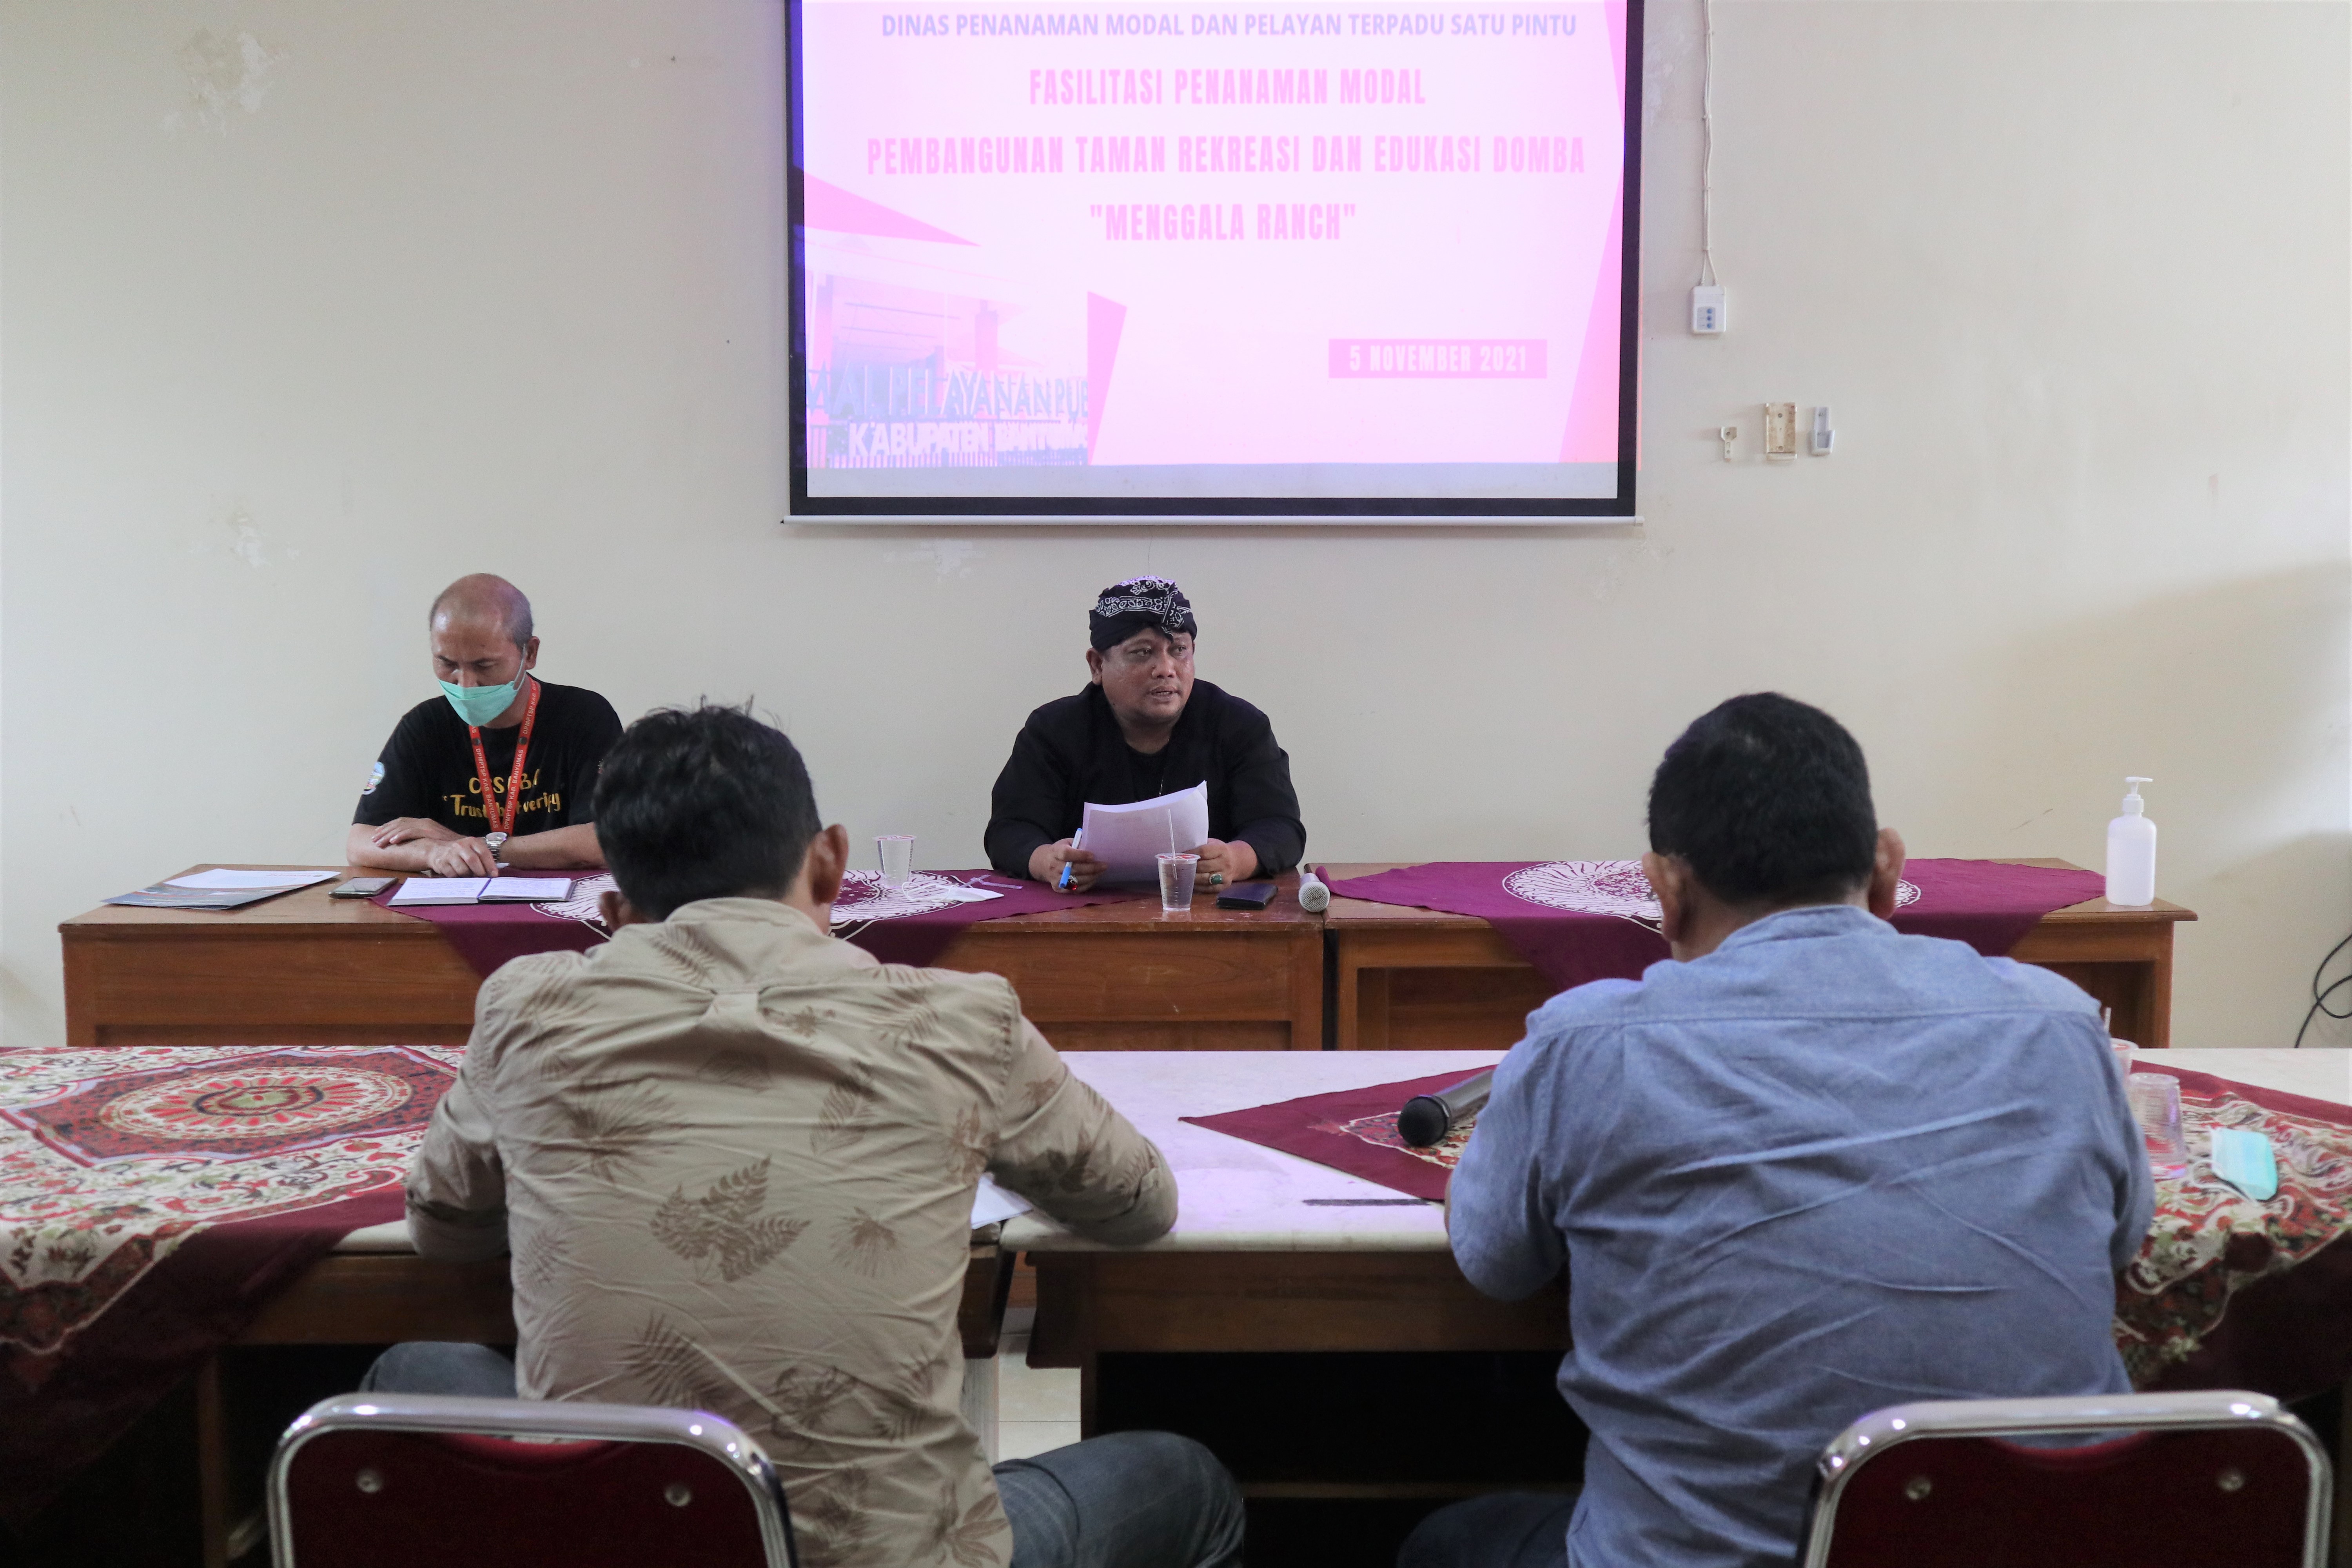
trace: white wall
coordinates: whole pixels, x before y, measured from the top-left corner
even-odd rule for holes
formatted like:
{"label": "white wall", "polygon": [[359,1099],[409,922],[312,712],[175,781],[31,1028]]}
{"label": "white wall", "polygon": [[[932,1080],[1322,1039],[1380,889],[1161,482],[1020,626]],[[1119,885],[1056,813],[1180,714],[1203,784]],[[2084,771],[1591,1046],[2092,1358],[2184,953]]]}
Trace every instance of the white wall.
{"label": "white wall", "polygon": [[[2347,13],[2344,5],[1721,4],[1716,243],[1735,331],[1714,342],[1681,331],[1696,265],[1696,6],[1659,0],[1650,16],[1643,528],[1593,533],[784,529],[779,9],[774,0],[0,0],[0,996],[12,1045],[61,1037],[57,920],[195,859],[333,860],[355,792],[396,713],[430,691],[421,621],[433,591],[465,570],[507,573],[535,597],[551,677],[603,689],[625,713],[703,694],[756,697],[786,722],[852,833],[913,829],[929,865],[977,864],[988,784],[1025,709],[1077,685],[1085,606],[1101,583],[1146,566],[1179,577],[1202,609],[1203,671],[1265,706],[1290,750],[1318,858],[1615,855],[1637,848],[1645,775],[1679,726],[1727,693],[1774,686],[1828,706],[1870,750],[1883,813],[1924,854],[2099,858],[2122,773],[2153,773],[2164,891],[2203,913],[2182,937],[2176,1038],[2184,1045],[2284,1045],[2311,966],[2352,921],[2347,812]],[[1705,431],[1776,399],[1835,405],[1839,455],[1784,467],[1721,462]]]}

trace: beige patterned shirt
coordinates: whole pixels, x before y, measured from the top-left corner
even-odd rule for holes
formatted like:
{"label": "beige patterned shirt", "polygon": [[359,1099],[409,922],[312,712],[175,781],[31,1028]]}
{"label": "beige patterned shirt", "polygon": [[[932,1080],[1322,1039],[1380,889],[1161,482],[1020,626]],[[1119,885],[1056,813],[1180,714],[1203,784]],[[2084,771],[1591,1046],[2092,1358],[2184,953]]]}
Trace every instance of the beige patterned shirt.
{"label": "beige patterned shirt", "polygon": [[1002,977],[884,965],[778,901],[731,898],[688,904],[660,924],[626,927],[594,952],[534,955],[509,962],[483,984],[467,1059],[407,1176],[411,1233],[426,1257],[479,1259],[511,1249],[520,1391],[529,1397],[703,1407],[743,1426],[779,1465],[804,1560],[815,1568],[1003,1568],[1012,1539],[976,1436],[958,1415],[962,1361],[956,1326],[975,1182],[983,1170],[1063,1222],[1105,1243],[1139,1243],[1163,1234],[1176,1215],[1175,1182],[1158,1150],[1069,1071],[1022,1014]]}

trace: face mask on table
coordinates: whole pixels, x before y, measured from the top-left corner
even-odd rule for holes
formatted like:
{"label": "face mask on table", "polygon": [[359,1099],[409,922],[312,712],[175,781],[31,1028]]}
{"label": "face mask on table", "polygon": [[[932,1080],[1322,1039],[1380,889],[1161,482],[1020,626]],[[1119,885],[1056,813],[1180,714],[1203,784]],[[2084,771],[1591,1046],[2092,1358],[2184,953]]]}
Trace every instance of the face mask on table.
{"label": "face mask on table", "polygon": [[472,728],[490,723],[513,704],[527,675],[520,670],[515,680],[503,685],[464,687],[443,681],[439,683],[446,697],[461,720]]}

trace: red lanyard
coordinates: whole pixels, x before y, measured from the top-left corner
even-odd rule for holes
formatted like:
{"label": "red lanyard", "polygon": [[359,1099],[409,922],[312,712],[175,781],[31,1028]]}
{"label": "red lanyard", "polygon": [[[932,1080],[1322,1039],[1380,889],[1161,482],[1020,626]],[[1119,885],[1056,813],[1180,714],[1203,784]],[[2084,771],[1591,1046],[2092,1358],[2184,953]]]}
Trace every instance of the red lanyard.
{"label": "red lanyard", "polygon": [[501,819],[479,727],[468,726],[486,814],[490,832],[510,836],[518,814],[526,760],[541,689],[538,682],[526,676],[530,687],[506,794],[505,813]]}

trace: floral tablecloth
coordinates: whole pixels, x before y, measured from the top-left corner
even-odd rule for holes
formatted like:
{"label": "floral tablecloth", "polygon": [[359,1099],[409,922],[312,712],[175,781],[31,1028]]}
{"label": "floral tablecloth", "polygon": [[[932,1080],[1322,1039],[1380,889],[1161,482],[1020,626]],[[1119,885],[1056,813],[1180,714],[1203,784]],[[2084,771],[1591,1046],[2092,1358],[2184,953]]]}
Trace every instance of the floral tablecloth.
{"label": "floral tablecloth", "polygon": [[270,1298],[352,1229],[400,1216],[404,1169],[463,1053],[456,1047],[382,1046],[326,1047],[152,1047],[0,1050],[0,1519],[25,1519],[209,1353],[236,1336]]}

